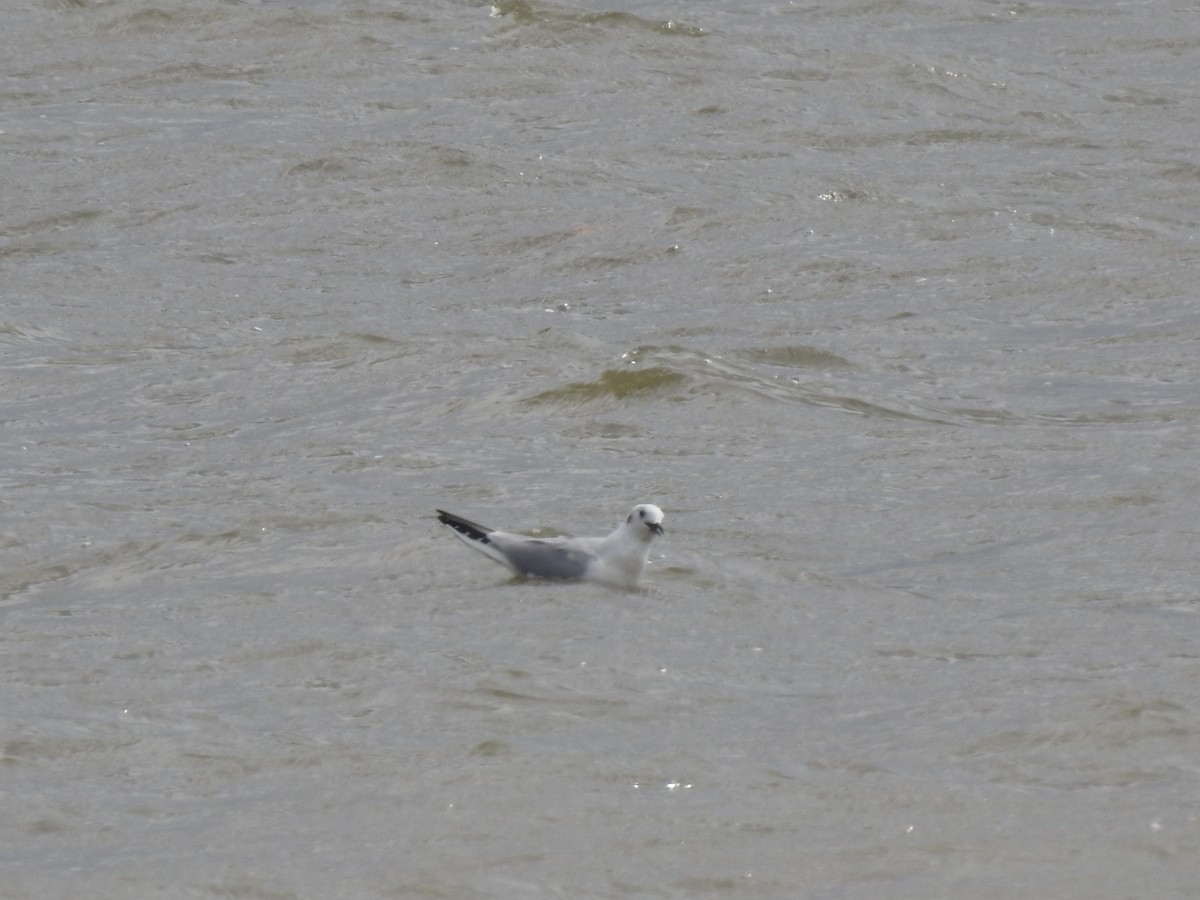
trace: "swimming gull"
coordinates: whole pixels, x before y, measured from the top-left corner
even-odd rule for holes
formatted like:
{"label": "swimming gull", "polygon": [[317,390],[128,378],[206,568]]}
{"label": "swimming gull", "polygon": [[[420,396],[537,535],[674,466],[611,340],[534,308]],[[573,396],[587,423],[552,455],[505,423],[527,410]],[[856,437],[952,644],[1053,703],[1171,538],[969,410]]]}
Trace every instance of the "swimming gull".
{"label": "swimming gull", "polygon": [[491,529],[442,510],[437,510],[439,521],[450,527],[461,540],[522,576],[593,581],[630,589],[635,586],[645,564],[653,538],[664,533],[662,526],[664,513],[653,504],[639,504],[632,509],[624,522],[606,537],[571,538],[565,537],[535,538]]}

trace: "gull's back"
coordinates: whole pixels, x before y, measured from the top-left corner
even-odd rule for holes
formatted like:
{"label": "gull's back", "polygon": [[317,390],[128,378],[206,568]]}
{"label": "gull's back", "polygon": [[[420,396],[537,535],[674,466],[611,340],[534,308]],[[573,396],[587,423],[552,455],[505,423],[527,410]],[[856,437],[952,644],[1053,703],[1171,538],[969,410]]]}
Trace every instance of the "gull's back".
{"label": "gull's back", "polygon": [[539,539],[503,533],[494,533],[490,536],[493,543],[502,553],[512,568],[522,575],[558,579],[582,579],[587,575],[588,569],[595,557],[595,553],[584,539]]}

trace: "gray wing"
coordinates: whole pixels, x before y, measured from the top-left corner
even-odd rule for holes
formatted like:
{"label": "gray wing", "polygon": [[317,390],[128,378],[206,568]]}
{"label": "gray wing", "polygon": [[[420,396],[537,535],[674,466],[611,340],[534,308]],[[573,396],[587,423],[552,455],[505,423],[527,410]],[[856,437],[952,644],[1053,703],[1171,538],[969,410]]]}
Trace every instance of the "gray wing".
{"label": "gray wing", "polygon": [[547,578],[572,579],[583,578],[594,555],[585,550],[538,539],[492,541],[515,569],[523,575]]}

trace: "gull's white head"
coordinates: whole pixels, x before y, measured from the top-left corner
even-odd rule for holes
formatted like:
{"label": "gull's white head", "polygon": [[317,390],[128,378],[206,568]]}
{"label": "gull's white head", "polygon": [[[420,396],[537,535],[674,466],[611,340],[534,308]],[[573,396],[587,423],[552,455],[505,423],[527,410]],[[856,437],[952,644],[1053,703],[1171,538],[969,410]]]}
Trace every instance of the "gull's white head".
{"label": "gull's white head", "polygon": [[664,514],[660,508],[651,504],[639,504],[631,510],[626,520],[625,527],[643,540],[649,541],[656,535],[662,535],[664,531],[662,525]]}

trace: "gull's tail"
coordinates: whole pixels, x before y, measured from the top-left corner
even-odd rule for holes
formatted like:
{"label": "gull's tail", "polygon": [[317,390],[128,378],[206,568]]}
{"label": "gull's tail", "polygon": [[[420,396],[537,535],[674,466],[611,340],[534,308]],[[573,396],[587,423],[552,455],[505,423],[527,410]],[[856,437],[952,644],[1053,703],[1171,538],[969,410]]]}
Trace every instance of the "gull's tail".
{"label": "gull's tail", "polygon": [[437,511],[439,521],[449,526],[462,541],[515,573],[520,574],[519,570],[508,555],[500,551],[488,536],[495,530],[439,509]]}
{"label": "gull's tail", "polygon": [[459,535],[466,539],[483,544],[491,543],[486,535],[494,530],[478,524],[454,514],[438,509],[437,511],[439,521],[453,529]]}

